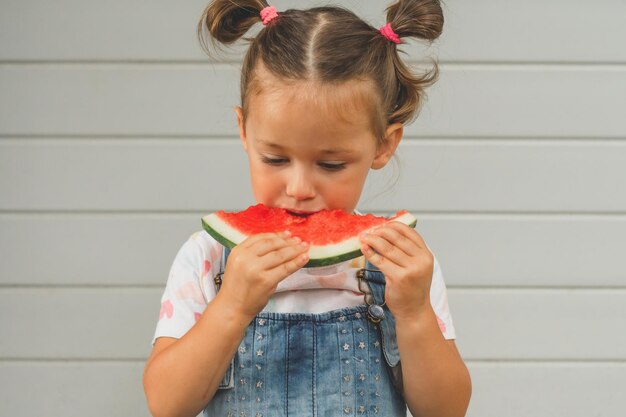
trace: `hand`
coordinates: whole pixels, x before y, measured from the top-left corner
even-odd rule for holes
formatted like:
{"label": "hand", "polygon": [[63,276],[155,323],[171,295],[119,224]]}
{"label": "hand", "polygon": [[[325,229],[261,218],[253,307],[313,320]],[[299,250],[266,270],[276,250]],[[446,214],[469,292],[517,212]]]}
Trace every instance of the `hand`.
{"label": "hand", "polygon": [[308,244],[295,237],[291,237],[287,231],[282,233],[266,233],[253,235],[234,248],[229,256],[224,274],[222,287],[217,296],[228,297],[229,303],[246,317],[251,319],[263,309],[275,291],[278,283],[305,265],[309,259],[307,254]]}
{"label": "hand", "polygon": [[430,289],[434,265],[434,256],[428,249],[426,244],[422,238],[414,229],[399,222],[392,221],[383,226],[361,235],[362,251],[367,260],[380,269],[386,278],[385,299],[387,305],[392,313],[396,318],[413,317],[425,308],[430,307]]}

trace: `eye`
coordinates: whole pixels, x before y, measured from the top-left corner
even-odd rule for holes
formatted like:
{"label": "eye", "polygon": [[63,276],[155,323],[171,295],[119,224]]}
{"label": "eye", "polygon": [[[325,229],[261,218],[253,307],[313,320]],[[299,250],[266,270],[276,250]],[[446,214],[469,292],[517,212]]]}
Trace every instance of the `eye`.
{"label": "eye", "polygon": [[271,165],[280,165],[287,162],[289,161],[285,158],[272,158],[265,156],[261,156],[261,159],[263,163]]}
{"label": "eye", "polygon": [[338,171],[344,169],[346,165],[346,163],[337,163],[321,162],[317,164],[324,169],[331,171]]}

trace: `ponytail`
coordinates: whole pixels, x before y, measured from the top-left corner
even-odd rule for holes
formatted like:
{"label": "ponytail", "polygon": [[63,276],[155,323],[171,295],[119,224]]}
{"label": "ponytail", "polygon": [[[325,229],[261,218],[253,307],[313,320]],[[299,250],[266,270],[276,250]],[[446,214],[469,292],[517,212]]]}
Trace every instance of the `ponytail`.
{"label": "ponytail", "polygon": [[212,45],[216,47],[216,41],[228,45],[232,44],[244,36],[253,25],[262,21],[260,12],[269,4],[264,0],[214,0],[207,6],[202,15],[197,27],[197,33],[202,48],[207,54],[211,55],[211,50],[208,45],[207,38],[210,40]]}
{"label": "ponytail", "polygon": [[[399,0],[387,7],[387,20],[394,31],[401,38],[413,37],[431,43],[441,35],[443,29],[444,19],[439,0]],[[387,108],[391,110],[388,116],[388,123],[394,123],[399,122],[405,124],[413,120],[418,114],[423,104],[425,97],[425,89],[435,83],[439,76],[439,66],[434,60],[432,68],[421,76],[415,75],[403,61],[394,47],[391,57],[398,85],[393,104]]]}
{"label": "ponytail", "polygon": [[439,0],[400,0],[387,7],[387,20],[395,32],[401,37],[414,37],[432,42],[438,38],[442,32],[444,20],[442,11]]}

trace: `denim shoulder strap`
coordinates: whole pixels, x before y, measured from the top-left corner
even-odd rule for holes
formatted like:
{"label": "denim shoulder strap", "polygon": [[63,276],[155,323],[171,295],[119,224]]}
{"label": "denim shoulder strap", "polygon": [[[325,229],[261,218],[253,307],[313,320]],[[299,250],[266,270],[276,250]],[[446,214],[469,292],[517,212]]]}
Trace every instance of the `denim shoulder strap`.
{"label": "denim shoulder strap", "polygon": [[365,270],[365,278],[369,285],[375,303],[379,305],[383,305],[384,313],[384,318],[377,324],[381,328],[383,351],[388,365],[393,368],[398,365],[400,358],[396,334],[396,324],[395,319],[388,308],[386,304],[384,306],[385,278],[381,271],[367,260]]}
{"label": "denim shoulder strap", "polygon": [[[218,389],[224,390],[225,389],[232,389],[235,387],[234,380],[234,364],[235,358],[233,357],[230,361],[229,366],[222,380],[218,386]],[[230,249],[224,245],[219,270],[219,271],[214,278],[216,293],[221,289],[222,279],[224,272],[227,259],[230,253]]]}
{"label": "denim shoulder strap", "polygon": [[231,251],[231,248],[224,246],[224,249],[222,255],[222,261],[220,267],[220,272],[223,273],[225,269],[226,263]]}
{"label": "denim shoulder strap", "polygon": [[231,251],[231,249],[226,246],[223,246],[222,255],[220,264],[219,268],[219,272],[214,278],[216,293],[220,290],[222,284],[222,280],[224,273],[227,260],[229,255]]}

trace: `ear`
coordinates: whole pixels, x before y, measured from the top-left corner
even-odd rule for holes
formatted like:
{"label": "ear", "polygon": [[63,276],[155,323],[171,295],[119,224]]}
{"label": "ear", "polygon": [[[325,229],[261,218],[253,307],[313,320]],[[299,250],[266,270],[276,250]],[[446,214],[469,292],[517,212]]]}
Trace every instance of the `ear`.
{"label": "ear", "polygon": [[237,116],[237,120],[239,131],[239,135],[243,146],[245,151],[247,152],[247,141],[245,129],[245,123],[244,118],[243,111],[242,107],[238,106],[234,109]]}
{"label": "ear", "polygon": [[380,169],[385,166],[394,154],[403,135],[403,125],[400,123],[395,123],[388,126],[385,133],[385,138],[383,143],[379,145],[371,167],[373,169]]}

